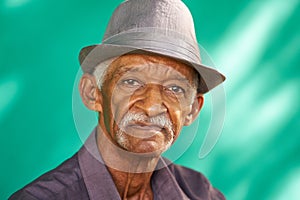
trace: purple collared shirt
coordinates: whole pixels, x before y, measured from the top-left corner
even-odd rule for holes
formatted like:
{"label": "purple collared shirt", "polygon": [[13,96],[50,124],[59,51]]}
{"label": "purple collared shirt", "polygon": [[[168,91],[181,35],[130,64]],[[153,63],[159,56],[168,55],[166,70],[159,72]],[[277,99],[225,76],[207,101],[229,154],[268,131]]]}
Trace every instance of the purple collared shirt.
{"label": "purple collared shirt", "polygon": [[[97,148],[95,131],[93,131],[83,147],[73,156],[51,171],[43,175],[12,195],[9,199],[14,200],[20,199],[21,200],[54,199],[89,200],[121,200],[121,198],[111,176],[103,162]],[[151,184],[155,200],[183,200],[187,199],[204,200],[224,200],[225,198],[217,189],[213,188],[207,179],[200,173],[190,169],[170,163],[166,164],[166,159],[161,159],[159,163],[166,166],[154,171],[151,180]]]}

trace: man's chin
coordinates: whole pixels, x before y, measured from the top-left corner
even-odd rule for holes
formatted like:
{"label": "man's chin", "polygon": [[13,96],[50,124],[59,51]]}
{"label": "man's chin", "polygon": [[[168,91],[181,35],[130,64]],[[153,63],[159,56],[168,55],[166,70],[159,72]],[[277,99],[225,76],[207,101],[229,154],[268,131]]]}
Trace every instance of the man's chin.
{"label": "man's chin", "polygon": [[133,153],[138,156],[145,157],[158,157],[169,148],[169,145],[158,145],[157,142],[153,141],[142,141],[144,142],[140,142],[137,146],[136,144],[133,148],[123,146],[123,149],[129,152]]}

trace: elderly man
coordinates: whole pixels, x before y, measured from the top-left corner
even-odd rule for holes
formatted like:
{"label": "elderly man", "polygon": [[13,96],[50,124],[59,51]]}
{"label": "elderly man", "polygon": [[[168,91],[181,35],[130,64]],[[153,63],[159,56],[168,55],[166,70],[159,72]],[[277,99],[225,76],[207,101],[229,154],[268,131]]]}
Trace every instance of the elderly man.
{"label": "elderly man", "polygon": [[224,76],[218,72],[201,64],[200,55],[195,35],[193,21],[188,9],[180,0],[128,0],[121,4],[115,11],[108,25],[102,44],[89,46],[82,49],[80,53],[80,63],[84,73],[80,81],[79,88],[82,100],[86,107],[98,113],[98,124],[79,152],[55,169],[43,175],[13,195],[11,199],[152,199],[202,199],[209,200],[226,199],[219,191],[211,186],[209,182],[202,174],[187,168],[176,165],[159,156],[171,146],[178,137],[183,126],[189,126],[198,115],[203,104],[204,94],[225,80]]}

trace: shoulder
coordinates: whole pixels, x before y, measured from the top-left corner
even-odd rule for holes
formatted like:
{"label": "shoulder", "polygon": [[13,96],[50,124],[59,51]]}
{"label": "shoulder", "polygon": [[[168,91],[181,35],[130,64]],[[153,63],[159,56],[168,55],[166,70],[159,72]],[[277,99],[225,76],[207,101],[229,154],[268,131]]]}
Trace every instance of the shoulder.
{"label": "shoulder", "polygon": [[84,183],[79,166],[77,153],[74,156],[65,161],[60,165],[56,168],[44,174],[12,195],[9,199],[13,200],[20,199],[30,200],[41,199],[72,199],[80,197],[79,199],[84,199],[83,195],[87,195],[86,189]]}
{"label": "shoulder", "polygon": [[174,164],[170,164],[168,167],[175,177],[178,184],[181,188],[186,194],[188,196],[192,199],[199,199],[220,200],[225,200],[225,198],[223,194],[218,190],[212,186],[208,179],[201,173],[186,167],[181,166]]}

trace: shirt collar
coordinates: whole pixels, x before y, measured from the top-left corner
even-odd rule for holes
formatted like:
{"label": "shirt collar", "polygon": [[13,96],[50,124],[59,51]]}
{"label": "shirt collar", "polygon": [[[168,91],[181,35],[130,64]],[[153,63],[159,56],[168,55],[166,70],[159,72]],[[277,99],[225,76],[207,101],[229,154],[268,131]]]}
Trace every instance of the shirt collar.
{"label": "shirt collar", "polygon": [[[78,155],[80,169],[82,173],[83,179],[87,188],[88,193],[91,200],[108,199],[121,200],[120,196],[110,174],[105,166],[97,147],[96,138],[96,130],[95,128],[86,141],[83,147],[79,150]],[[165,159],[160,159],[160,164],[166,166],[154,172],[151,178],[151,182],[155,200],[168,199],[180,200],[184,199],[188,199],[178,184],[174,176],[167,166]]]}

